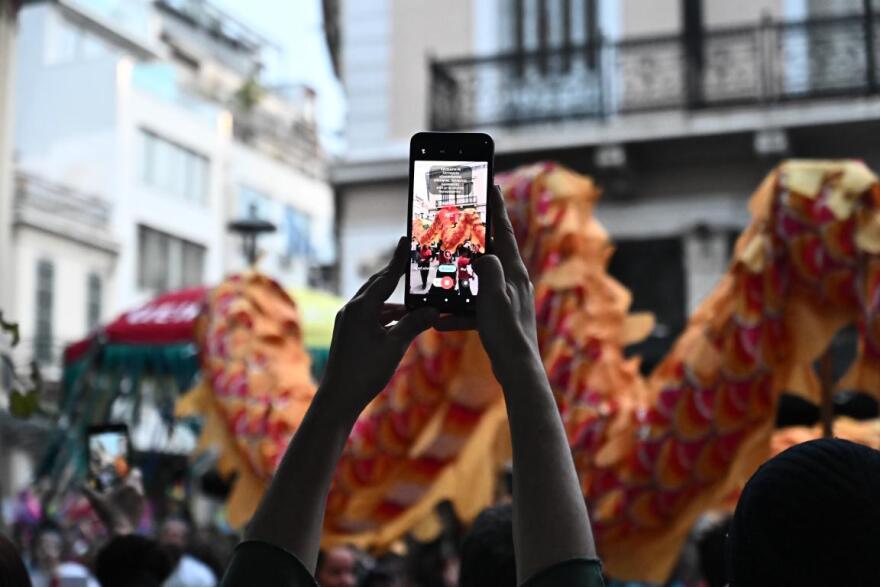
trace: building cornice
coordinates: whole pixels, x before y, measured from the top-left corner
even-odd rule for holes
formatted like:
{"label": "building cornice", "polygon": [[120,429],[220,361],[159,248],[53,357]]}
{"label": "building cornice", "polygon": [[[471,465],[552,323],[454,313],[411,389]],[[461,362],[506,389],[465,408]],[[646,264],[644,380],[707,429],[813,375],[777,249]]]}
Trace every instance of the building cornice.
{"label": "building cornice", "polygon": [[[880,119],[880,97],[844,98],[782,104],[758,108],[754,107],[728,108],[701,112],[669,111],[624,115],[604,120],[573,120],[501,129],[473,129],[490,133],[495,138],[496,156],[515,155],[639,142],[650,142],[777,129],[830,125]],[[408,173],[408,153],[404,145],[393,144],[381,149],[355,151],[337,161],[331,168],[331,182],[338,187],[356,184],[406,180]]]}
{"label": "building cornice", "polygon": [[61,220],[48,213],[30,209],[17,209],[13,222],[13,226],[16,231],[26,228],[52,235],[65,240],[115,256],[119,253],[120,245],[108,234],[102,234],[98,231],[91,230],[87,227],[80,226],[73,222]]}

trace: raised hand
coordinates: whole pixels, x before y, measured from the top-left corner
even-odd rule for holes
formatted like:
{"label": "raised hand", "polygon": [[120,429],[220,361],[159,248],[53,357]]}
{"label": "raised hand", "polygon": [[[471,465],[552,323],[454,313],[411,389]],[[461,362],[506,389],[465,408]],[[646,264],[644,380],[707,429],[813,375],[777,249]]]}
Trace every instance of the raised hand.
{"label": "raised hand", "polygon": [[[402,306],[385,303],[409,265],[409,251],[406,238],[401,238],[388,265],[369,279],[346,305],[337,314],[324,381],[317,394],[334,393],[334,403],[348,415],[356,417],[363,409],[387,384],[406,350],[417,335],[433,325],[438,312],[432,308],[422,308],[409,312]],[[391,327],[387,325],[398,319]]]}
{"label": "raised hand", "polygon": [[521,366],[541,368],[541,361],[538,349],[535,319],[534,292],[527,270],[519,254],[514,232],[499,187],[495,187],[489,194],[493,233],[493,253],[483,255],[473,263],[473,268],[479,279],[479,293],[476,297],[476,311],[474,316],[443,316],[437,321],[436,329],[445,331],[476,328],[493,366],[497,378],[503,385],[505,377],[514,377]]}
{"label": "raised hand", "polygon": [[145,505],[145,499],[141,471],[134,468],[127,477],[118,485],[104,491],[97,491],[86,485],[82,486],[82,491],[101,521],[112,535],[120,536],[134,533],[138,527]]}

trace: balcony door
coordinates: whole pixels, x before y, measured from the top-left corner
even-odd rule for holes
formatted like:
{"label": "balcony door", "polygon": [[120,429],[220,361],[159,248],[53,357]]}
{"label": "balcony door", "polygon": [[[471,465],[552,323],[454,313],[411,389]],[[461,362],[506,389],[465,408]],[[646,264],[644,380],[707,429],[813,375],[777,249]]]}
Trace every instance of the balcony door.
{"label": "balcony door", "polygon": [[500,9],[498,48],[502,57],[494,68],[480,71],[479,87],[496,89],[491,102],[476,105],[481,118],[492,119],[495,111],[507,118],[533,121],[591,114],[600,111],[601,90],[598,71],[599,7],[601,0],[499,0]]}

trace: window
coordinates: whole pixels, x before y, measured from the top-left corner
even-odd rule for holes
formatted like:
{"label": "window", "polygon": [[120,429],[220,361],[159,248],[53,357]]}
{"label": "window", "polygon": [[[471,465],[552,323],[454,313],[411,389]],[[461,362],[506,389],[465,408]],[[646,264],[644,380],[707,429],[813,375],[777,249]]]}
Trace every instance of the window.
{"label": "window", "polygon": [[208,160],[205,156],[165,139],[150,131],[142,130],[142,179],[145,185],[168,194],[197,203],[207,202],[209,165]]}
{"label": "window", "polygon": [[501,50],[520,49],[528,51],[543,48],[586,44],[590,37],[596,38],[598,34],[597,0],[506,0],[507,8],[500,20],[502,28]]}
{"label": "window", "polygon": [[96,273],[89,273],[87,280],[87,306],[86,310],[87,324],[87,329],[90,331],[99,326],[101,317],[102,299],[102,278]]}
{"label": "window", "polygon": [[50,363],[53,358],[53,323],[54,283],[54,264],[48,260],[41,260],[37,262],[36,297],[36,319],[34,355],[36,360],[42,363]]}
{"label": "window", "polygon": [[284,256],[289,259],[296,257],[311,257],[312,253],[311,238],[311,218],[306,214],[299,210],[290,206],[285,206],[285,219],[284,223],[285,245],[285,249]]}
{"label": "window", "polygon": [[76,24],[60,16],[50,22],[46,30],[44,62],[48,65],[59,65],[76,61],[92,59],[110,54],[111,50],[98,36]]}
{"label": "window", "polygon": [[138,281],[139,287],[159,293],[201,284],[203,280],[205,254],[206,248],[196,243],[175,237],[163,232],[141,225],[138,229],[138,248],[139,252]]}
{"label": "window", "polygon": [[239,190],[239,216],[246,218],[251,218],[270,221],[273,221],[273,200],[267,195],[254,189],[242,185]]}
{"label": "window", "polygon": [[278,202],[266,194],[246,186],[240,186],[239,191],[239,216],[244,217],[270,221],[276,224],[279,236],[267,238],[263,243],[270,243],[271,253],[280,255],[282,267],[287,268],[293,259],[313,256],[312,235],[312,218],[306,213],[292,206]]}

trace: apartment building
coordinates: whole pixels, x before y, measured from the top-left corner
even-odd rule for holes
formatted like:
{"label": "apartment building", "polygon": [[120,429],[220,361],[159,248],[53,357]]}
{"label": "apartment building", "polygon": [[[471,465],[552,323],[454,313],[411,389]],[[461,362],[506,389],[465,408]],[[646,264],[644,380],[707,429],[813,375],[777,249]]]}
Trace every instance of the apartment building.
{"label": "apartment building", "polygon": [[333,173],[339,211],[340,289],[349,295],[369,273],[405,227],[407,138],[417,130],[480,130],[494,135],[498,172],[538,160],[555,160],[596,178],[605,189],[597,214],[618,246],[609,270],[634,291],[634,309],[654,311],[659,326],[640,350],[648,368],[662,356],[692,311],[726,268],[733,239],[748,220],[745,201],[765,173],[783,157],[857,157],[880,169],[880,150],[870,138],[880,124],[876,3],[872,0],[456,0],[440,3],[423,0],[342,0],[326,3],[325,12],[332,18],[328,46],[335,49],[348,100],[348,153]]}
{"label": "apartment building", "polygon": [[204,0],[40,0],[26,3],[20,12],[17,63],[15,151],[19,186],[13,207],[24,212],[64,193],[66,204],[40,209],[69,231],[63,235],[48,222],[13,221],[13,267],[18,279],[3,284],[0,289],[11,289],[11,315],[20,322],[28,340],[21,352],[31,352],[46,366],[58,366],[60,349],[102,321],[157,294],[187,286],[218,283],[225,274],[246,267],[238,237],[227,232],[228,222],[253,215],[275,223],[277,234],[261,241],[261,268],[291,287],[314,284],[315,268],[334,263],[332,228],[334,204],[317,138],[313,91],[299,87],[269,88],[261,79],[263,54],[273,43],[244,23]]}

